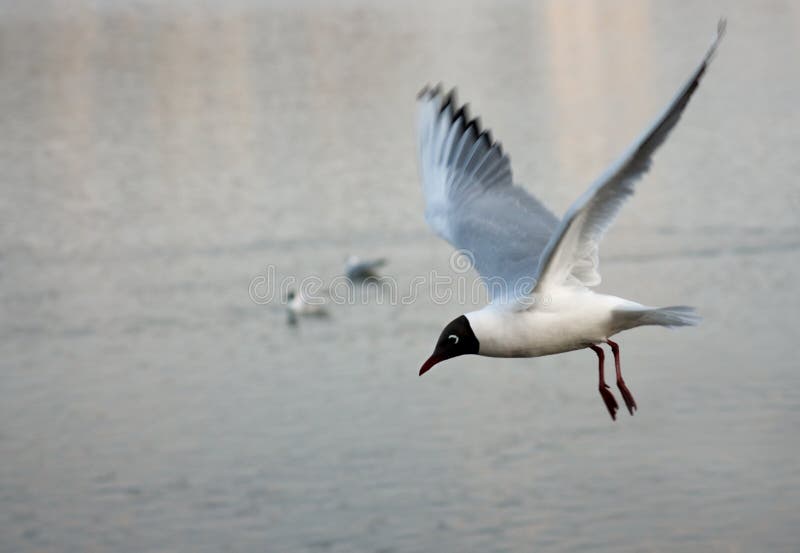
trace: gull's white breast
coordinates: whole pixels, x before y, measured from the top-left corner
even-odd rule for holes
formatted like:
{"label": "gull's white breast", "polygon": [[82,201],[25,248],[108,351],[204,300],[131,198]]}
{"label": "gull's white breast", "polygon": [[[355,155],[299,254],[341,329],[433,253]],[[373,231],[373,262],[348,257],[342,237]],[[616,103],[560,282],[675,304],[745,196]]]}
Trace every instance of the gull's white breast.
{"label": "gull's white breast", "polygon": [[619,323],[613,316],[614,310],[643,307],[636,303],[613,296],[597,294],[587,289],[564,287],[529,309],[516,311],[500,306],[490,305],[481,310],[465,314],[479,342],[479,355],[495,357],[532,357],[555,354],[578,349],[602,342],[621,330]]}

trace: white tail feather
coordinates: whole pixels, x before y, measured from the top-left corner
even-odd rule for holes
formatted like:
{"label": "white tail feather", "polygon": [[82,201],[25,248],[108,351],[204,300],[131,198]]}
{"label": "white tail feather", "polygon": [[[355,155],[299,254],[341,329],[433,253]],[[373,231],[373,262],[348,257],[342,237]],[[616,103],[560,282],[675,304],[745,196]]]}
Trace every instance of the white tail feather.
{"label": "white tail feather", "polygon": [[630,328],[639,326],[652,325],[668,327],[694,326],[700,323],[702,319],[696,312],[694,308],[687,306],[668,306],[670,307],[641,309],[633,310],[625,310],[615,311],[614,315],[624,320],[625,327]]}

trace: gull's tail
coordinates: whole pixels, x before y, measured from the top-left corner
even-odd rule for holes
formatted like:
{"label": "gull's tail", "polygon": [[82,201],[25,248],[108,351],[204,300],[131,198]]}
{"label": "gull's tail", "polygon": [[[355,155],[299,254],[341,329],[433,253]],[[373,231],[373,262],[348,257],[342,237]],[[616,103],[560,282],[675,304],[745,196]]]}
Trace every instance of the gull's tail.
{"label": "gull's tail", "polygon": [[696,312],[694,308],[687,306],[671,306],[659,308],[629,309],[618,310],[614,312],[615,317],[627,328],[632,328],[640,326],[651,325],[670,327],[693,326],[697,325],[702,319]]}

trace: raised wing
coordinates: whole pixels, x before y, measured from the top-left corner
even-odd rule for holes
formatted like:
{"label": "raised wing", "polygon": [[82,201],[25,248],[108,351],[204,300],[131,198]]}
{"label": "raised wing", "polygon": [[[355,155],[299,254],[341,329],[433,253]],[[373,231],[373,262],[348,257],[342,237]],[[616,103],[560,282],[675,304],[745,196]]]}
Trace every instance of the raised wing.
{"label": "raised wing", "polygon": [[569,285],[595,286],[600,282],[598,252],[599,243],[627,198],[633,194],[635,182],[650,169],[652,155],[665,140],[675,126],[703,76],[725,31],[726,21],[720,20],[717,35],[700,64],[669,105],[640,137],[568,210],[541,257],[536,291],[540,291],[550,286]]}
{"label": "raised wing", "polygon": [[557,218],[535,198],[513,183],[510,161],[499,143],[493,142],[489,130],[482,130],[478,119],[470,119],[466,106],[457,107],[455,89],[444,95],[439,86],[423,89],[418,96],[418,121],[419,165],[426,205],[425,218],[435,232],[469,257],[487,285],[490,301],[503,304],[530,293],[541,253],[558,223]]}

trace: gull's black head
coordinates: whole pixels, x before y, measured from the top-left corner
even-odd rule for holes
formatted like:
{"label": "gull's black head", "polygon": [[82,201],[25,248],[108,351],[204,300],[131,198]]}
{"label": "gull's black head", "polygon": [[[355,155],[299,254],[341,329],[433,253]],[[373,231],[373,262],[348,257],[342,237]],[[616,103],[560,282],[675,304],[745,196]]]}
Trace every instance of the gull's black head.
{"label": "gull's black head", "polygon": [[474,333],[466,316],[462,315],[452,321],[445,327],[440,336],[433,353],[420,369],[419,376],[423,374],[436,364],[447,359],[467,354],[478,354],[479,350],[479,342]]}

